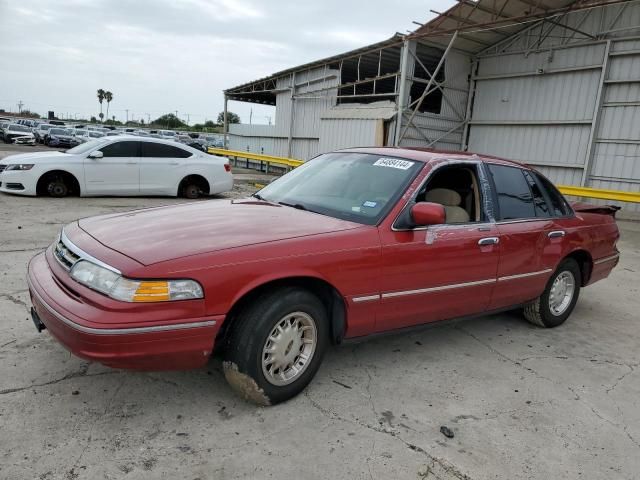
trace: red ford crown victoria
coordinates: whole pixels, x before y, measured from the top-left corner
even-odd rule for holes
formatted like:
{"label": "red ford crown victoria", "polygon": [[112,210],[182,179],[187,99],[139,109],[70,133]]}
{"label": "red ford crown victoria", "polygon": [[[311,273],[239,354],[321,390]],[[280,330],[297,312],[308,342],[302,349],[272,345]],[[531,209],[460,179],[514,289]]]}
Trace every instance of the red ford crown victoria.
{"label": "red ford crown victoria", "polygon": [[320,155],[246,199],[208,201],[86,218],[65,226],[53,244],[29,262],[28,277],[34,323],[39,330],[45,329],[77,356],[118,368],[154,370],[198,368],[205,365],[214,351],[222,355],[226,379],[242,396],[261,404],[275,404],[298,394],[313,378],[330,343],[450,319],[522,307],[526,319],[544,328],[561,325],[574,309],[580,289],[606,277],[618,261],[615,208],[577,205],[572,208],[548,180],[530,168],[508,161],[470,154],[385,148],[361,148]]}

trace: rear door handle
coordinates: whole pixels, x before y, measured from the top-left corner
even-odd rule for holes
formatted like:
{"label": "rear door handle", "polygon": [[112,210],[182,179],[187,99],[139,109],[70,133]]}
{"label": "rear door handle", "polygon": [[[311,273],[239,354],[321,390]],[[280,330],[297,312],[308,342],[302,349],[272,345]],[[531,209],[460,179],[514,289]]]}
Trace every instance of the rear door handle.
{"label": "rear door handle", "polygon": [[497,237],[485,237],[487,238],[483,238],[478,241],[478,245],[483,246],[498,244],[499,242],[499,238]]}
{"label": "rear door handle", "polygon": [[168,164],[173,165],[179,165],[179,162],[171,162]]}
{"label": "rear door handle", "polygon": [[566,233],[567,232],[560,230],[556,231],[552,231],[548,233],[548,237],[551,238],[553,238],[564,237]]}

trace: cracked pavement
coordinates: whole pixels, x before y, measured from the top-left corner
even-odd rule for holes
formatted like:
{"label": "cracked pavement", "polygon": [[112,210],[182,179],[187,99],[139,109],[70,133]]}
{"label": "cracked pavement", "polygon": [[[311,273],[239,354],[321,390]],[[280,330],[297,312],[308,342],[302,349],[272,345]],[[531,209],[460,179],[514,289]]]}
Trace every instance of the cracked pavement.
{"label": "cracked pavement", "polygon": [[[640,223],[622,222],[621,262],[610,278],[582,291],[577,307],[565,326],[547,331],[526,323],[517,312],[443,324],[411,333],[386,337],[330,349],[318,374],[304,394],[277,407],[260,408],[242,401],[228,388],[217,360],[197,371],[143,373],[114,370],[73,357],[45,332],[38,334],[28,316],[29,300],[25,280],[26,263],[33,254],[53,241],[61,225],[80,217],[181,201],[174,199],[97,198],[53,200],[0,196],[0,479],[138,479],[148,478],[223,479],[238,478],[435,479],[635,479],[640,466]],[[249,189],[244,185],[227,196],[243,196]],[[439,430],[445,424],[455,433],[448,439]]]}

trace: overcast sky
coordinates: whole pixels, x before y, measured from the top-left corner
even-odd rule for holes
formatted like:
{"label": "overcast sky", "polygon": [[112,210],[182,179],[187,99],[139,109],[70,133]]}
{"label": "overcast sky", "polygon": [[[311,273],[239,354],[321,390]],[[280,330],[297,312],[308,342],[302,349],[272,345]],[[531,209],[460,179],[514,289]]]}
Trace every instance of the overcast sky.
{"label": "overcast sky", "polygon": [[[49,110],[87,118],[100,112],[95,90],[102,88],[113,92],[110,114],[124,121],[127,108],[130,118],[153,118],[176,109],[183,120],[189,113],[191,124],[216,117],[223,107],[222,90],[281,70],[388,38],[396,32],[414,28],[412,20],[423,22],[434,16],[428,10],[442,11],[453,4],[455,0],[271,0],[0,0],[0,108],[16,111],[19,100],[26,108],[44,115]],[[243,122],[249,122],[249,111],[253,106],[253,123],[267,123],[266,115],[274,115],[271,108],[231,101],[229,109],[240,114]]]}

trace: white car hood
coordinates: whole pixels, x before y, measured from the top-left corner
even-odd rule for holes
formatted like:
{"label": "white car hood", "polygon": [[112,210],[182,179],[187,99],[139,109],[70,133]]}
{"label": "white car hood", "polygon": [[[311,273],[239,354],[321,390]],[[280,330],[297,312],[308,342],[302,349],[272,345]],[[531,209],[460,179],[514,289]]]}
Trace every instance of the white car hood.
{"label": "white car hood", "polygon": [[1,160],[0,159],[0,164],[26,163],[27,161],[31,163],[38,163],[39,160],[49,160],[55,158],[59,158],[62,156],[69,156],[66,154],[61,152],[55,151],[45,151],[43,152],[37,152],[21,154],[17,154],[8,156]]}

